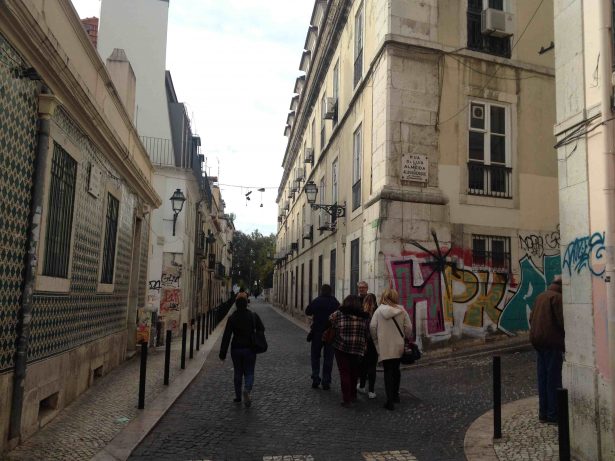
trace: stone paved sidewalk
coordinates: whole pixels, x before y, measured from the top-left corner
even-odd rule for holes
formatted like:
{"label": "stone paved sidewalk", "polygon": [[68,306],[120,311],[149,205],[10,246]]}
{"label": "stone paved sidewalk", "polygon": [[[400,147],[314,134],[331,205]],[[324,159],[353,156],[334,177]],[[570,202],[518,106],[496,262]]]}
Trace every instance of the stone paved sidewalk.
{"label": "stone paved sidewalk", "polygon": [[468,461],[526,461],[530,460],[543,461],[558,461],[558,430],[556,425],[540,423],[538,419],[538,397],[532,397],[513,402],[502,407],[502,440],[492,440],[493,428],[493,412],[489,411],[477,419],[468,429],[465,440],[465,453]]}
{"label": "stone paved sidewalk", "polygon": [[[119,433],[137,416],[138,386],[140,363],[140,354],[136,355],[96,381],[94,385],[62,411],[55,419],[14,450],[5,455],[3,459],[24,461],[37,460],[89,460],[94,456]],[[163,383],[164,347],[149,350],[146,379],[146,408],[165,387]],[[181,351],[181,338],[175,338],[172,345],[170,376],[171,386],[173,381],[182,371],[179,366]],[[186,351],[186,361],[190,360]]]}

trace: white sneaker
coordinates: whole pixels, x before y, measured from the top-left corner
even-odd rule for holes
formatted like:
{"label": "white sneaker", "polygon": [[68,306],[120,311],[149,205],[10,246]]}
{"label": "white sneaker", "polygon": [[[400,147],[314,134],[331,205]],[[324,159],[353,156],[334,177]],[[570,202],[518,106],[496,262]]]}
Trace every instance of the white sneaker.
{"label": "white sneaker", "polygon": [[360,387],[359,383],[357,386],[357,391],[362,394],[366,394],[367,393],[365,387]]}
{"label": "white sneaker", "polygon": [[368,394],[368,398],[370,399],[374,399],[376,398],[376,394],[373,392],[369,392]]}
{"label": "white sneaker", "polygon": [[251,396],[249,391],[244,390],[243,395],[243,399],[245,407],[250,407],[251,405]]}

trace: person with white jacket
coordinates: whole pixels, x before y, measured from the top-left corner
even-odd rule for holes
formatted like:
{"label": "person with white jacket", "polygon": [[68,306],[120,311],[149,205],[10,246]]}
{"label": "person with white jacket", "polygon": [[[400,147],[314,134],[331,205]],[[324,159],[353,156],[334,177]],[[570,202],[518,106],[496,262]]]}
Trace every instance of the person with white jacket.
{"label": "person with white jacket", "polygon": [[382,293],[379,305],[374,314],[370,323],[370,332],[378,354],[378,360],[383,363],[385,388],[387,400],[383,408],[394,410],[394,403],[399,402],[400,372],[400,359],[404,351],[404,338],[412,335],[412,325],[408,313],[399,303],[399,295],[396,290],[389,288]]}

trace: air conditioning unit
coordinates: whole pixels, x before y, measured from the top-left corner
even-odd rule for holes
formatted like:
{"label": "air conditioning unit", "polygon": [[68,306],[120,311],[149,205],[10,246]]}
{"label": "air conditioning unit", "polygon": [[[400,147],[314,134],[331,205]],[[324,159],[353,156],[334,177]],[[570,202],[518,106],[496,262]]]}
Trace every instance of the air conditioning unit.
{"label": "air conditioning unit", "polygon": [[313,164],[314,160],[314,153],[313,148],[305,148],[304,157],[304,163],[308,163]]}
{"label": "air conditioning unit", "polygon": [[324,101],[325,102],[324,117],[326,119],[333,119],[336,117],[337,109],[337,98],[327,97],[326,97]]}
{"label": "air conditioning unit", "polygon": [[489,8],[482,11],[481,26],[481,32],[483,35],[487,35],[495,37],[508,37],[513,35],[513,15],[504,11],[491,8]]}
{"label": "air conditioning unit", "polygon": [[302,167],[298,167],[295,169],[295,173],[296,181],[300,181],[304,180],[305,177],[304,172],[304,168]]}
{"label": "air conditioning unit", "polygon": [[313,226],[310,224],[305,224],[303,227],[303,231],[302,238],[305,239],[312,240],[312,232]]}

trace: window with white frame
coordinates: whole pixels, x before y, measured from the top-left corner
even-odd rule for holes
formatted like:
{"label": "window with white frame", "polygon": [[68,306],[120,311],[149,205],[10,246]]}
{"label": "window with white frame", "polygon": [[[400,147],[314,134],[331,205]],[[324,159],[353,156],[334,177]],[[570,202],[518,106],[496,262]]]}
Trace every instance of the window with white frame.
{"label": "window with white frame", "polygon": [[512,198],[512,178],[510,118],[510,111],[508,106],[481,101],[471,101],[469,107],[468,168],[468,194],[504,198]]}
{"label": "window with white frame", "polygon": [[320,145],[321,153],[324,149],[326,144],[326,125],[325,121],[326,109],[326,92],[322,94],[321,103],[321,122]]}
{"label": "window with white frame", "polygon": [[333,80],[332,84],[333,90],[333,97],[335,100],[335,113],[333,119],[333,128],[337,125],[338,118],[339,96],[339,59],[335,65],[333,71]]}
{"label": "window with white frame", "polygon": [[337,204],[338,202],[338,159],[336,159],[332,164],[332,203]]}
{"label": "window with white frame", "polygon": [[361,205],[361,177],[362,155],[362,129],[360,125],[353,135],[353,174],[352,197],[352,209],[353,211]]}
{"label": "window with white frame", "polygon": [[361,4],[358,9],[355,15],[354,44],[354,72],[353,87],[355,87],[362,78],[363,64],[363,33],[364,17],[363,4]]}

